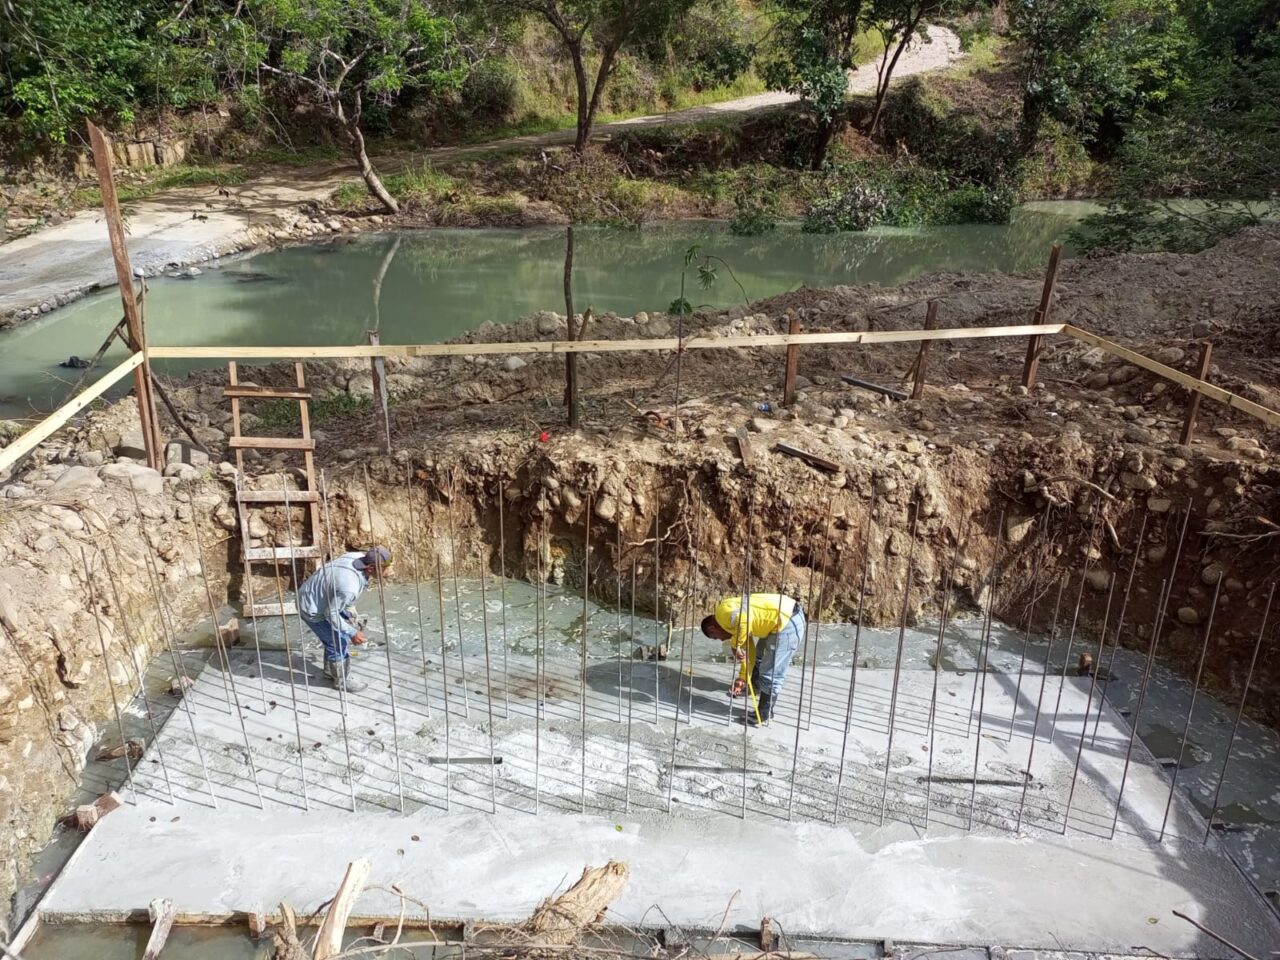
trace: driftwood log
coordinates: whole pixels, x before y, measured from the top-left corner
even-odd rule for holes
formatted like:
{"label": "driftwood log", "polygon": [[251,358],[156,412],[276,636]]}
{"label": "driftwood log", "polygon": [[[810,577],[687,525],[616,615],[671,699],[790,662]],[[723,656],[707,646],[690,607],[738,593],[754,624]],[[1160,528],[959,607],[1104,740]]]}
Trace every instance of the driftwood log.
{"label": "driftwood log", "polygon": [[628,880],[629,868],[625,863],[610,861],[602,867],[587,867],[577,882],[561,895],[543,901],[523,927],[531,945],[566,945],[575,941],[585,929],[599,922],[609,906],[617,897]]}

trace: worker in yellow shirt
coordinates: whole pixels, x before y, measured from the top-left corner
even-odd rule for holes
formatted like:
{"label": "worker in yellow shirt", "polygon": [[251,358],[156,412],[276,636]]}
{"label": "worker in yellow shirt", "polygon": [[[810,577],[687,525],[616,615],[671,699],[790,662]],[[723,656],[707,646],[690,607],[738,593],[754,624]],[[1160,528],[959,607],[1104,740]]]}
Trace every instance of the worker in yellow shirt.
{"label": "worker in yellow shirt", "polygon": [[756,725],[767,724],[771,718],[788,669],[795,652],[804,642],[807,621],[799,601],[780,593],[754,593],[749,595],[727,597],[718,602],[714,613],[702,620],[702,631],[709,638],[728,642],[733,656],[741,665],[730,694],[736,697],[750,691],[756,695],[756,709],[747,711],[747,722]]}

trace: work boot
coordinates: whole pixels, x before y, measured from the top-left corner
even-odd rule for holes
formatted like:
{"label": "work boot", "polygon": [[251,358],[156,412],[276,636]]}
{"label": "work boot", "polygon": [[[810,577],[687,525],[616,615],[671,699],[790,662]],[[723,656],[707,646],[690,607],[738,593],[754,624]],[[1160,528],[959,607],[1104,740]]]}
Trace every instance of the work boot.
{"label": "work boot", "polygon": [[341,661],[326,661],[326,674],[336,688],[349,693],[356,693],[365,689],[367,684],[352,675],[349,657]]}
{"label": "work boot", "polygon": [[[756,709],[752,708],[749,700],[743,722],[756,727],[768,725],[773,715],[773,696],[767,692],[758,694]],[[757,721],[757,711],[759,716]]]}

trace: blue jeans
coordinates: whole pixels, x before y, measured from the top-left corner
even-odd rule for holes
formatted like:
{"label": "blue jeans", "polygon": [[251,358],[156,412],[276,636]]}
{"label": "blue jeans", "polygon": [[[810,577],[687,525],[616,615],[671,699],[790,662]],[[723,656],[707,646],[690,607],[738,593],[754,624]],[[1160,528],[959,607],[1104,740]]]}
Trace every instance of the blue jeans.
{"label": "blue jeans", "polygon": [[756,659],[751,682],[757,695],[767,693],[776,698],[780,694],[786,674],[796,651],[803,644],[806,631],[806,620],[802,609],[797,606],[788,624],[779,631],[756,642]]}
{"label": "blue jeans", "polygon": [[350,638],[337,630],[327,621],[312,622],[303,620],[323,645],[326,662],[340,662],[346,660],[348,656]]}

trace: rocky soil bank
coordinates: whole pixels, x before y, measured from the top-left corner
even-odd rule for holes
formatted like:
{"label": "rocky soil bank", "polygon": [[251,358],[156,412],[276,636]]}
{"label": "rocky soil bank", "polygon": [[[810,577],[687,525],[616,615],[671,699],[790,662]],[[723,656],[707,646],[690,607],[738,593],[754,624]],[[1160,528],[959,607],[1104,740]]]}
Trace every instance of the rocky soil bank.
{"label": "rocky soil bank", "polygon": [[[307,365],[315,393],[343,398],[314,408],[319,461],[327,473],[333,548],[385,541],[401,555],[400,576],[455,569],[468,576],[504,565],[508,575],[580,582],[587,564],[599,599],[610,600],[636,569],[638,607],[654,606],[654,535],[659,536],[658,609],[676,617],[684,601],[739,588],[749,572],[754,586],[794,590],[823,618],[855,616],[865,569],[867,621],[896,622],[904,602],[911,619],[937,615],[949,582],[952,609],[971,616],[989,601],[1006,621],[1047,627],[1060,585],[1070,608],[1083,597],[1078,646],[1104,620],[1112,579],[1135,581],[1120,641],[1146,649],[1162,583],[1172,580],[1161,656],[1192,673],[1217,585],[1222,589],[1210,642],[1206,681],[1228,699],[1240,686],[1277,562],[1276,432],[1207,400],[1195,442],[1177,442],[1185,399],[1176,388],[1075,341],[1051,341],[1034,391],[1017,386],[1025,340],[938,343],[928,357],[928,387],[919,401],[896,402],[841,382],[841,372],[900,387],[917,355],[914,347],[804,348],[797,404],[777,410],[783,353],[771,348],[637,354],[583,355],[583,427],[563,427],[563,359],[550,356],[389,361],[393,453],[381,450],[367,361]],[[165,477],[139,464],[130,400],[97,412],[47,445],[3,487],[0,509],[0,807],[0,888],[12,889],[61,812],[96,732],[109,715],[108,683],[125,696],[164,637],[151,584],[151,562],[178,623],[189,627],[208,612],[195,545],[203,541],[216,600],[241,598],[242,579],[221,373],[207,372],[174,385],[174,394],[208,453],[174,446]],[[1280,381],[1276,374],[1280,231],[1256,230],[1198,257],[1127,257],[1065,263],[1053,316],[1108,334],[1178,367],[1190,368],[1201,336],[1216,341],[1214,380],[1274,408]],[[777,332],[798,312],[805,330],[918,327],[929,298],[939,298],[943,326],[1023,322],[1039,297],[1037,277],[941,276],[900,287],[800,291],[744,308],[686,318],[684,331],[733,336]],[[586,319],[587,337],[598,339],[670,336],[681,322],[665,315]],[[547,312],[469,335],[472,341],[563,339],[565,318]],[[249,455],[243,482],[266,490],[298,482],[296,458]],[[251,545],[287,544],[303,517],[267,509],[250,527]],[[1261,662],[1251,702],[1273,723],[1279,722],[1280,660]],[[297,435],[284,406],[247,404],[246,431]],[[823,471],[777,450],[779,441],[829,459],[837,469]],[[286,386],[291,368],[241,369],[254,383]],[[754,455],[746,468],[735,433],[746,428]],[[1184,515],[1190,518],[1180,564],[1173,563]]]}

